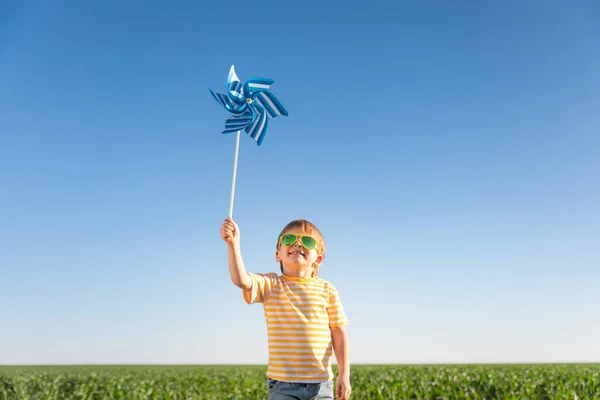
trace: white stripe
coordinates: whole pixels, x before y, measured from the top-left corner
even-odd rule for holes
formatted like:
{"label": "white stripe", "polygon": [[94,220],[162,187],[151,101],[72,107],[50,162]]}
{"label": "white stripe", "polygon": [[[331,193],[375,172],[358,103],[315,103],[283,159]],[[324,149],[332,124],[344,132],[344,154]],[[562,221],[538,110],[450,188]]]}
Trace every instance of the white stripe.
{"label": "white stripe", "polygon": [[307,294],[296,294],[276,292],[275,291],[274,295],[283,301],[287,301],[291,300],[295,302],[299,300],[317,301],[324,304],[330,304],[328,300],[322,296]]}
{"label": "white stripe", "polygon": [[317,300],[328,304],[328,301],[322,296],[310,294],[292,294],[290,295],[292,296],[285,296],[286,294],[289,295],[291,294],[290,293],[273,292],[275,293],[272,293],[278,297],[282,298],[282,300],[286,300],[286,298],[293,297],[294,301],[299,300]]}
{"label": "white stripe", "polygon": [[281,287],[277,289],[284,293],[291,293],[296,295],[303,294],[310,294],[329,298],[330,296],[326,291],[322,290],[319,288],[311,288],[289,287]]}
{"label": "white stripe", "polygon": [[327,323],[323,323],[322,325],[316,326],[296,326],[284,328],[285,327],[276,327],[270,324],[268,327],[268,331],[273,332],[277,331],[293,333],[294,332],[300,332],[304,333],[306,332],[313,333],[311,332],[318,333],[325,333],[330,334]]}
{"label": "white stripe", "polygon": [[317,288],[322,289],[325,291],[327,289],[326,284],[319,282],[310,282],[302,283],[293,281],[291,282],[285,282],[285,286],[292,288],[301,288],[299,289],[308,288]]}
{"label": "white stripe", "polygon": [[[268,116],[266,116],[267,118],[265,118],[261,125],[255,138],[255,139],[258,143],[258,140],[264,133],[263,129],[265,124],[267,120]],[[267,113],[266,109],[265,111],[264,109],[263,113]]]}
{"label": "white stripe", "polygon": [[256,88],[269,89],[270,87],[270,85],[265,84],[251,83],[250,83],[249,82],[248,87],[252,88]]}
{"label": "white stripe", "polygon": [[283,293],[289,293],[295,295],[311,295],[324,297],[328,298],[331,296],[325,291],[324,291],[319,288],[309,288],[287,287],[278,287],[278,290]]}
{"label": "white stripe", "polygon": [[234,90],[230,92],[232,95],[239,99],[243,98],[243,94],[240,92]]}
{"label": "white stripe", "polygon": [[309,329],[325,329],[329,330],[325,324],[303,323],[296,324],[284,323],[270,323],[268,328],[286,328]]}
{"label": "white stripe", "polygon": [[[309,343],[288,343],[279,341],[281,342],[274,343],[276,342],[269,342],[269,346],[273,348],[273,352],[296,352],[300,350],[300,348],[308,348]],[[312,344],[312,350],[313,354],[323,354],[331,349],[332,349],[332,343],[331,341],[327,343],[325,342],[317,342]],[[277,347],[277,349],[274,348]]]}
{"label": "white stripe", "polygon": [[331,342],[331,337],[319,337],[297,336],[278,336],[274,334],[269,334],[268,337],[269,341],[291,341],[312,342],[316,342],[324,344]]}
{"label": "white stripe", "polygon": [[293,305],[280,305],[276,303],[274,304],[269,304],[265,305],[266,309],[275,311],[276,310],[289,310],[291,307],[296,310],[309,310],[316,309],[314,308],[321,309],[320,308],[310,305],[297,306],[297,307]]}
{"label": "white stripe", "polygon": [[281,114],[278,109],[275,105],[269,98],[267,95],[263,96],[261,100],[265,100],[271,107],[271,108],[277,116],[281,115]]}
{"label": "white stripe", "polygon": [[275,315],[268,318],[269,327],[271,322],[276,323],[320,323],[324,326],[329,326],[331,323],[329,318],[325,315]]}
{"label": "white stripe", "polygon": [[[260,117],[257,117],[254,121],[250,128],[249,133],[247,134],[252,134],[254,132],[255,128],[259,122],[260,121]],[[258,141],[258,137],[261,135],[257,135],[254,139],[256,141]]]}
{"label": "white stripe", "polygon": [[323,300],[327,297],[329,297],[321,293],[317,292],[307,292],[303,291],[299,292],[286,291],[284,290],[278,289],[276,293],[282,295],[290,295],[294,297],[307,298],[316,298],[323,299]]}
{"label": "white stripe", "polygon": [[[281,358],[285,359],[296,358],[306,358],[306,359],[310,358],[317,359],[320,363],[324,356],[330,357],[333,353],[333,348],[331,347],[323,351],[319,351],[318,353],[310,354],[298,354],[294,351],[290,350],[280,350],[277,352],[269,352],[269,358]],[[290,353],[288,354],[281,354],[283,353]],[[304,353],[308,353],[305,350]]]}
{"label": "white stripe", "polygon": [[[293,364],[310,366],[314,366],[315,364],[320,365],[320,363],[315,361],[298,361],[290,360],[286,360],[284,361],[278,361],[274,362],[275,364],[282,365],[291,365]],[[275,360],[270,360],[273,361]]]}
{"label": "white stripe", "polygon": [[310,335],[314,335],[314,337],[317,337],[324,340],[325,338],[329,339],[332,337],[329,331],[289,331],[273,330],[269,329],[268,333],[269,337],[273,338],[277,336],[285,337],[291,339],[294,337],[306,338],[308,339]]}
{"label": "white stripe", "polygon": [[[305,306],[312,306],[315,311],[319,311],[324,312],[329,308],[326,303],[322,302],[318,302],[317,304],[311,302],[310,300],[304,300],[306,301],[298,302],[293,302],[293,303],[296,307]],[[283,304],[287,304],[291,303],[289,300],[287,301],[280,299],[271,299],[271,303],[269,305],[273,304],[273,303],[281,305]]]}
{"label": "white stripe", "polygon": [[324,317],[328,315],[325,310],[305,310],[305,312],[293,311],[281,311],[269,310],[268,312],[268,316],[296,316],[300,317],[315,316],[320,316]]}
{"label": "white stripe", "polygon": [[[315,353],[320,356],[326,352],[320,351],[322,350],[316,351],[314,349],[306,348],[303,348],[299,349],[272,349],[269,354],[273,354],[283,352],[304,353]],[[283,346],[285,345],[281,345],[279,346]]]}
{"label": "white stripe", "polygon": [[308,359],[317,360],[317,358],[313,355],[273,355],[269,357],[269,358],[273,360],[277,360],[281,359],[283,360],[296,359]]}

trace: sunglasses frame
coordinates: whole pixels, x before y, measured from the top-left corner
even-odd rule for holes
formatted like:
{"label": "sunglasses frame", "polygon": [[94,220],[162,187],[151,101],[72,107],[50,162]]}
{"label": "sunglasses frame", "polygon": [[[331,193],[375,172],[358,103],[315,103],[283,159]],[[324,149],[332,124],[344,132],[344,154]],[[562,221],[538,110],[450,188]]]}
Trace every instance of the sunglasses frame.
{"label": "sunglasses frame", "polygon": [[[282,245],[287,247],[291,247],[295,245],[298,241],[299,239],[303,248],[307,249],[307,250],[317,249],[317,245],[318,243],[317,239],[310,235],[295,234],[291,233],[287,233],[280,236],[279,241],[280,246]],[[283,237],[288,235],[291,235],[296,237],[295,241],[292,244],[288,245],[283,244]],[[310,249],[306,247],[302,239],[302,238],[306,237],[311,238],[314,242],[314,248]]]}

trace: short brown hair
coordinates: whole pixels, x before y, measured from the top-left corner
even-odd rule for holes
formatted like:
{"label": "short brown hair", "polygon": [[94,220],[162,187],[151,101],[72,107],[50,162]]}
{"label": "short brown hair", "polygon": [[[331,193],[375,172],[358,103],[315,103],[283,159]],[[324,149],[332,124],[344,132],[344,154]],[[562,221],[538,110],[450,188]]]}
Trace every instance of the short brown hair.
{"label": "short brown hair", "polygon": [[[314,237],[317,241],[316,248],[318,254],[324,259],[325,255],[326,247],[326,243],[323,236],[317,227],[308,220],[301,219],[297,219],[292,221],[285,226],[280,233],[277,238],[276,248],[278,251],[280,246],[279,242],[279,238],[286,232],[293,229],[297,229],[305,233]],[[281,272],[283,273],[283,266],[280,261]],[[318,269],[317,271],[317,277],[318,275]]]}

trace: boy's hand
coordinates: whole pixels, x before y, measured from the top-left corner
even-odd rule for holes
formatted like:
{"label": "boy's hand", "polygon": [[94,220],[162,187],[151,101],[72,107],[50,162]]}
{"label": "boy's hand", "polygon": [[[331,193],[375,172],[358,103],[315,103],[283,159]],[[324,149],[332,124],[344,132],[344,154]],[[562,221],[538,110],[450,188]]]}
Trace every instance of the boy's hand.
{"label": "boy's hand", "polygon": [[350,396],[351,392],[351,386],[349,376],[339,375],[336,381],[336,398],[339,400],[348,400]]}
{"label": "boy's hand", "polygon": [[239,246],[240,240],[240,233],[239,228],[235,222],[229,217],[224,220],[223,224],[220,231],[222,239],[230,245]]}

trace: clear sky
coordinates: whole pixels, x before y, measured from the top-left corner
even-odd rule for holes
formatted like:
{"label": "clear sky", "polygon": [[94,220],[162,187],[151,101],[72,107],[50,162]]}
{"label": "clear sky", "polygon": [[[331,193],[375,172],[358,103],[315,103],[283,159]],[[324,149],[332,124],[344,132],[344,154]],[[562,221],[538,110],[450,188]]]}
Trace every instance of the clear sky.
{"label": "clear sky", "polygon": [[234,216],[240,226],[245,264],[253,272],[279,271],[274,254],[278,231],[291,219],[306,218],[321,228],[329,247],[320,274],[337,287],[348,316],[352,363],[572,362],[600,361],[600,45],[600,7],[597,1],[475,1],[265,2],[2,0],[0,10],[0,364],[159,363],[267,363],[266,329],[261,305],[247,305],[228,275],[226,247],[218,232],[228,212],[235,137],[221,134],[227,114],[209,95],[208,88],[224,93],[231,63],[242,81],[255,76],[275,79],[272,91],[289,111],[289,116],[273,119],[262,147],[243,134],[240,145]]}

